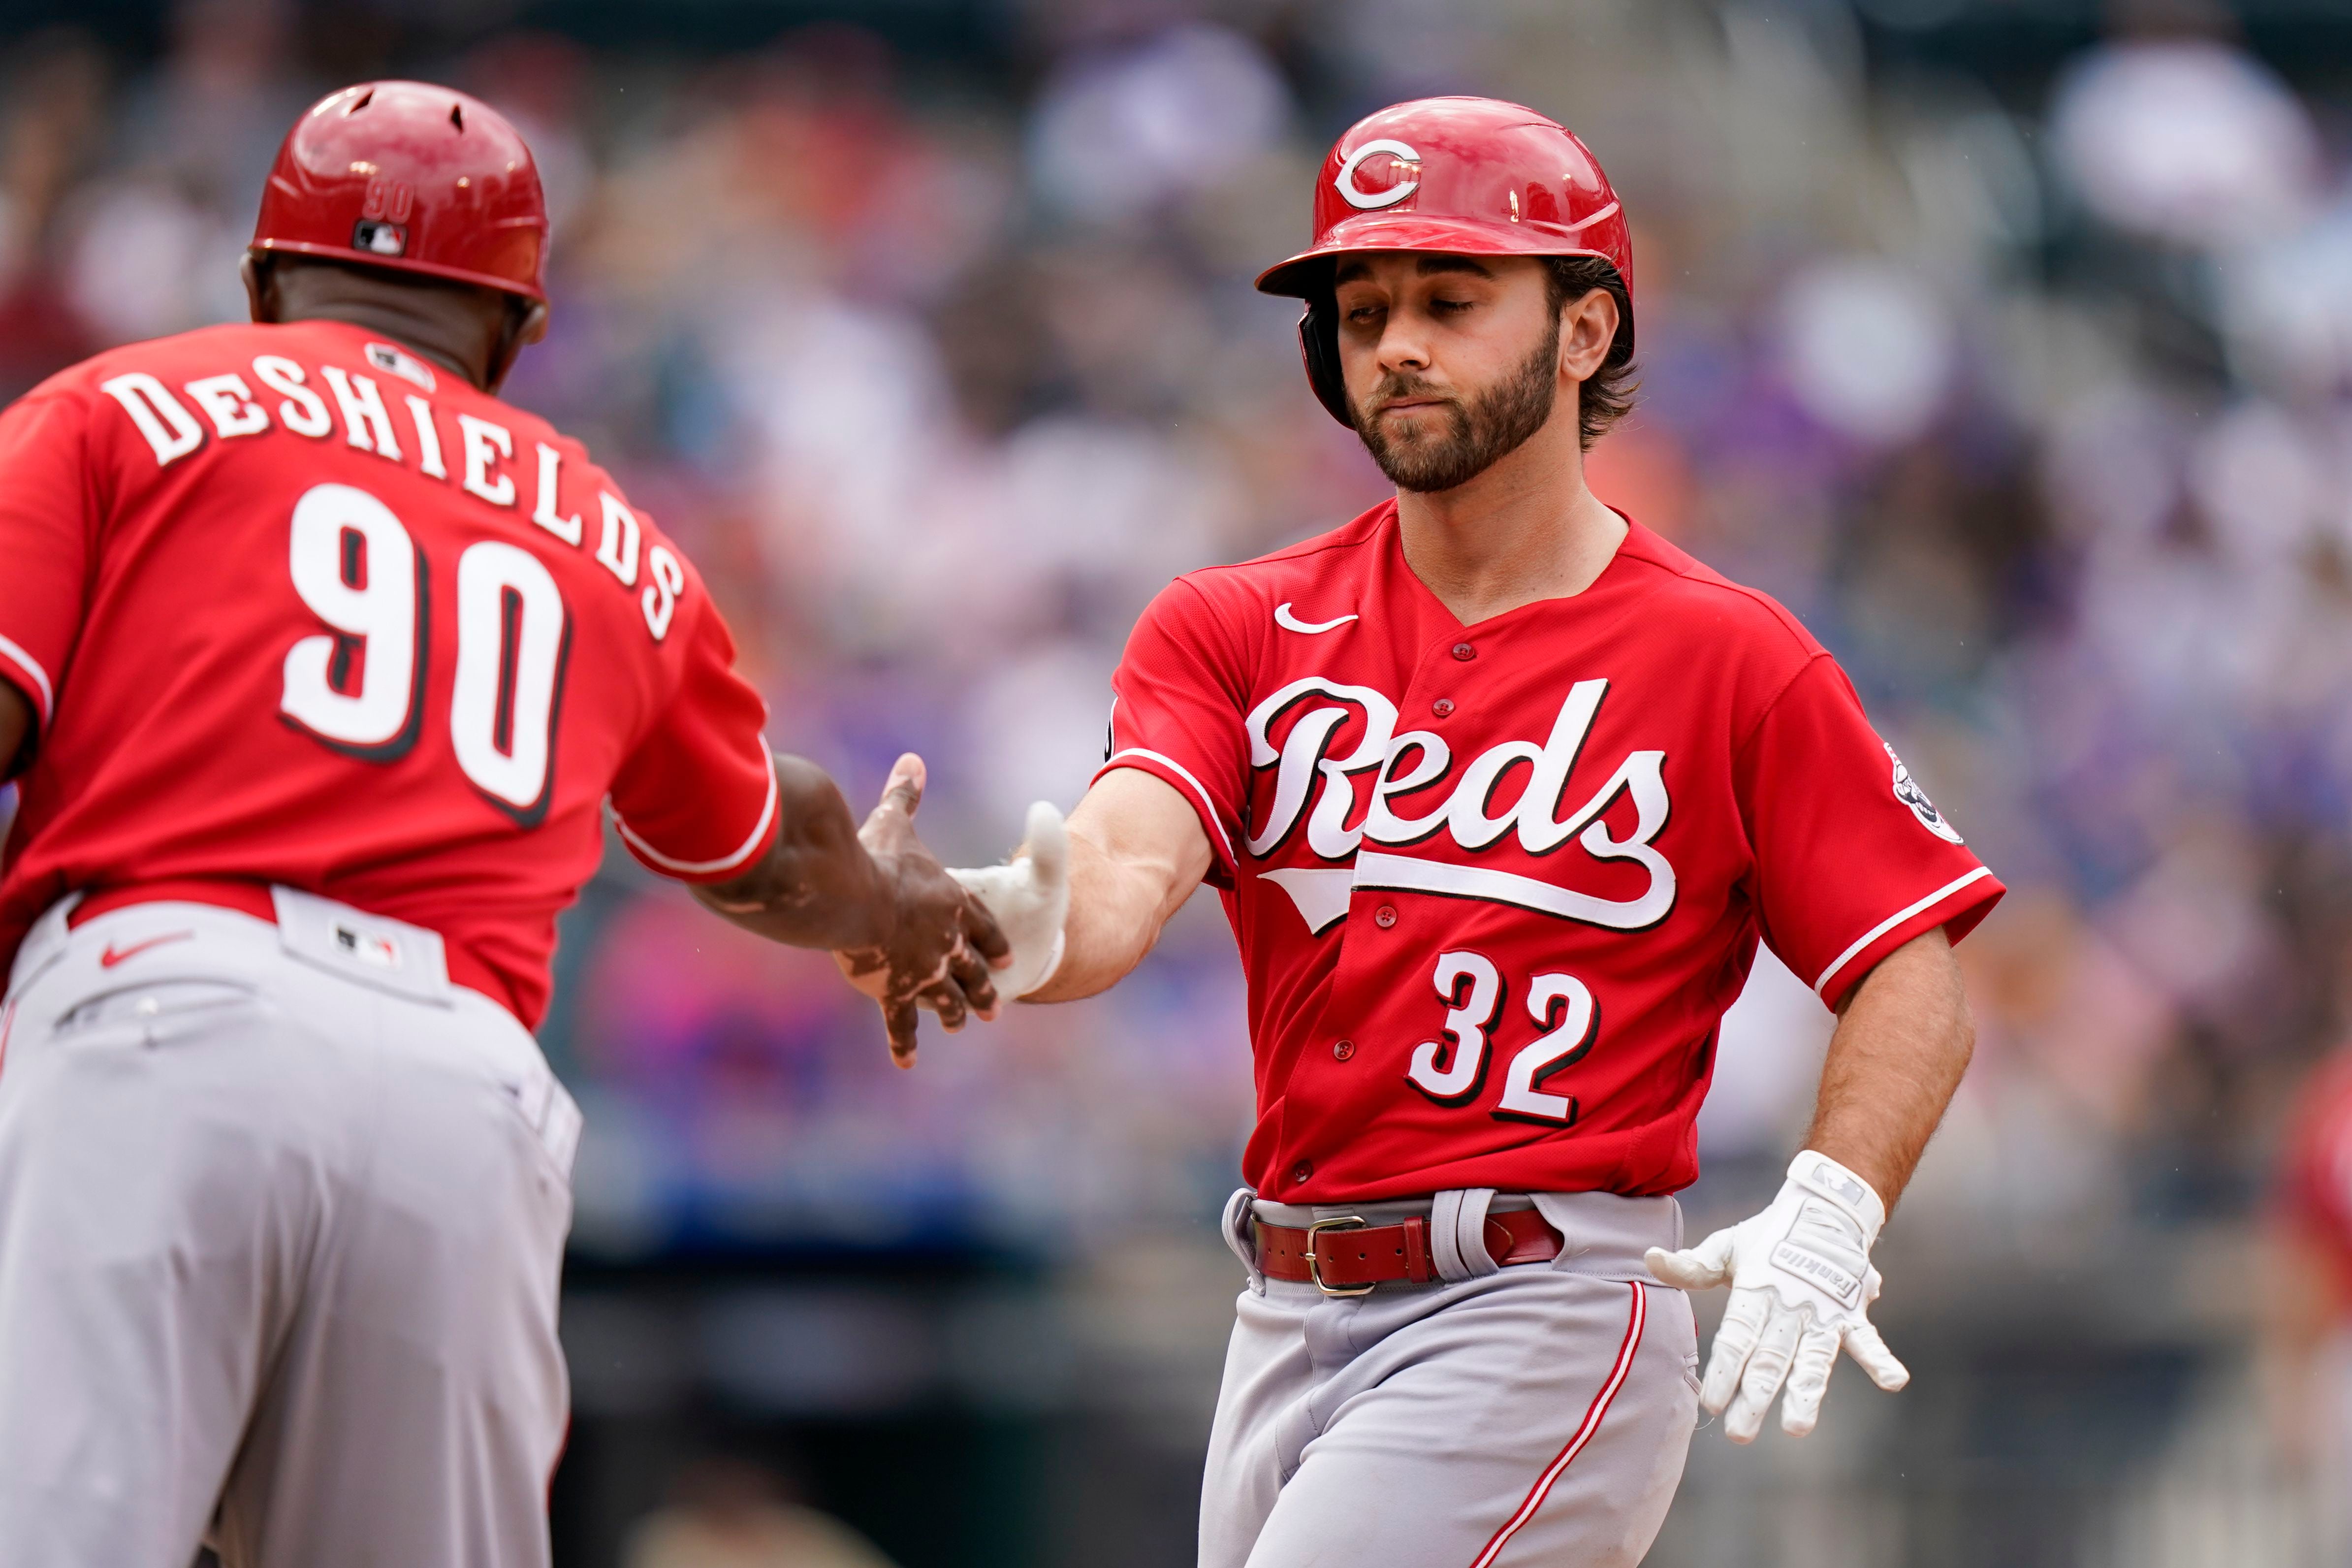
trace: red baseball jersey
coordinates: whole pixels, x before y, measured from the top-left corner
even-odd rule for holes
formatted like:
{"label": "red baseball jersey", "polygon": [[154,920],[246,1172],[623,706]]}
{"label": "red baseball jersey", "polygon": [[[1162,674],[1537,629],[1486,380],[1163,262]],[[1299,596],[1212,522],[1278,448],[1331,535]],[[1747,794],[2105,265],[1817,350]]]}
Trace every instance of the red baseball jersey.
{"label": "red baseball jersey", "polygon": [[535,1024],[546,1004],[555,916],[598,865],[607,794],[633,853],[672,877],[722,879],[761,855],[776,832],[777,799],[761,699],[733,670],[732,640],[684,556],[572,440],[377,335],[340,322],[217,327],[113,351],[59,374],[0,415],[0,674],[31,700],[37,719],[0,884],[0,970],[37,916],[64,895],[184,883],[212,900],[267,911],[266,883],[278,882],[439,931],[453,975]]}
{"label": "red baseball jersey", "polygon": [[1360,1200],[1460,1188],[1671,1193],[1696,1176],[1695,1117],[1710,1079],[1718,1020],[1740,991],[1760,937],[1832,1005],[1887,952],[1937,925],[1962,935],[2003,892],[1873,730],[1843,671],[1793,618],[1766,596],[1727,581],[1638,524],[1591,588],[1465,627],[1407,567],[1391,501],[1325,536],[1255,562],[1181,577],[1143,615],[1118,668],[1107,768],[1139,767],[1171,784],[1198,811],[1246,971],[1259,1112],[1244,1170],[1262,1194],[1297,1203]]}

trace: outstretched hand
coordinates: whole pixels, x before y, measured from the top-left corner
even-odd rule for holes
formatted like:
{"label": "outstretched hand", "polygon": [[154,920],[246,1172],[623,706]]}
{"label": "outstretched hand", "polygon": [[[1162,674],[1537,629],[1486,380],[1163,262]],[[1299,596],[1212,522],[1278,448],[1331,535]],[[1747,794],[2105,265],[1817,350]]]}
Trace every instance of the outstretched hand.
{"label": "outstretched hand", "polygon": [[898,759],[879,802],[857,835],[883,879],[887,910],[883,934],[874,944],[835,953],[845,976],[880,1005],[894,1061],[905,1068],[915,1064],[919,1011],[937,1012],[945,1029],[956,1032],[973,1013],[985,1019],[995,1016],[998,998],[992,972],[1012,963],[1010,945],[984,907],[943,868],[916,835],[913,821],[927,777],[921,758],[909,752]]}
{"label": "outstretched hand", "polygon": [[1867,1309],[1879,1294],[1880,1276],[1868,1256],[1886,1216],[1883,1202],[1864,1180],[1827,1156],[1808,1149],[1793,1162],[1781,1192],[1764,1212],[1681,1251],[1649,1248],[1645,1259],[1652,1274],[1665,1284],[1688,1290],[1729,1285],[1732,1292],[1715,1341],[1700,1396],[1707,1411],[1723,1415],[1725,1435],[1742,1445],[1756,1438],[1773,1398],[1780,1394],[1782,1430],[1799,1437],[1812,1431],[1840,1350],[1851,1355],[1882,1390],[1899,1391],[1910,1376],[1867,1319]]}
{"label": "outstretched hand", "polygon": [[986,868],[951,869],[950,874],[978,898],[1009,941],[1011,962],[997,977],[1002,994],[1017,1000],[1047,984],[1057,969],[1065,952],[1066,921],[1070,901],[1069,839],[1062,813],[1049,802],[1034,802],[1027,813],[1024,841],[1007,864]]}

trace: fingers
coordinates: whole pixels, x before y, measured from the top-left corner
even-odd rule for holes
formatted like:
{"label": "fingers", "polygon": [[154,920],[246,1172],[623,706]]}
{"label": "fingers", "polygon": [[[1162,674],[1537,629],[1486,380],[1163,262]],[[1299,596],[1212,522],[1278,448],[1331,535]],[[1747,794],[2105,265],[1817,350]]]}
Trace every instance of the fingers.
{"label": "fingers", "polygon": [[1654,1247],[1645,1251],[1644,1261],[1651,1274],[1664,1284],[1687,1290],[1704,1289],[1714,1283],[1711,1274],[1693,1250],[1672,1252]]}
{"label": "fingers", "polygon": [[895,1064],[902,1068],[910,1068],[915,1065],[919,1012],[913,997],[908,995],[887,1000],[881,1004],[891,1053]]}
{"label": "fingers", "polygon": [[951,1034],[960,1031],[966,1022],[971,1010],[964,994],[959,986],[948,982],[940,982],[923,989],[918,999],[919,1005],[937,1013],[944,1031]]}
{"label": "fingers", "polygon": [[858,838],[871,853],[895,852],[915,839],[911,818],[921,802],[928,773],[920,756],[910,752],[902,754],[895,763],[877,804],[859,826]]}
{"label": "fingers", "polygon": [[1716,1337],[1702,1387],[1701,1401],[1710,1413],[1721,1414],[1733,1397],[1751,1352],[1762,1331],[1773,1300],[1769,1291],[1753,1289],[1734,1289]]}
{"label": "fingers", "polygon": [[1049,892],[1066,880],[1068,870],[1068,837],[1062,812],[1049,802],[1040,801],[1030,806],[1024,827],[1024,847],[1039,886]]}
{"label": "fingers", "polygon": [[[1811,1320],[1806,1314],[1770,1305],[1768,1319],[1748,1357],[1738,1384],[1738,1394],[1724,1414],[1724,1434],[1736,1443],[1752,1442],[1760,1431],[1765,1414],[1788,1376],[1800,1337]],[[1769,1292],[1759,1292],[1769,1300]]]}
{"label": "fingers", "polygon": [[1801,1338],[1790,1369],[1781,1410],[1781,1427],[1790,1436],[1802,1436],[1813,1430],[1840,1345],[1840,1336],[1832,1328],[1808,1326]]}
{"label": "fingers", "polygon": [[1004,968],[1013,962],[1012,944],[985,904],[967,889],[961,915],[962,944],[978,951],[991,967]]}
{"label": "fingers", "polygon": [[1875,1328],[1865,1321],[1848,1330],[1843,1336],[1844,1348],[1880,1389],[1890,1392],[1899,1391],[1907,1384],[1910,1375],[1904,1364],[1892,1354]]}
{"label": "fingers", "polygon": [[927,781],[927,769],[919,754],[908,752],[901,755],[895,763],[878,805],[880,809],[896,809],[911,818],[919,808]]}
{"label": "fingers", "polygon": [[1733,1251],[1737,1234],[1729,1228],[1714,1232],[1695,1247],[1674,1252],[1654,1247],[1645,1252],[1645,1262],[1653,1274],[1664,1283],[1687,1290],[1709,1289],[1729,1282],[1733,1270]]}
{"label": "fingers", "polygon": [[996,1015],[999,999],[987,962],[970,945],[960,943],[949,957],[950,978],[974,1012],[983,1019],[992,1019]]}

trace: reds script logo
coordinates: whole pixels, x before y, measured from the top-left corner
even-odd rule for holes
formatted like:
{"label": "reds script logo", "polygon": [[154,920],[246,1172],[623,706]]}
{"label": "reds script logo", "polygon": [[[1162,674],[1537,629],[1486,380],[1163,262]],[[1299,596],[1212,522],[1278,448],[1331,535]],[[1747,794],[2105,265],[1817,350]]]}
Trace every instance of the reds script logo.
{"label": "reds script logo", "polygon": [[[1309,676],[1285,686],[1260,703],[1245,721],[1253,767],[1276,769],[1273,800],[1245,848],[1262,859],[1304,823],[1308,849],[1334,868],[1286,868],[1260,874],[1285,889],[1317,933],[1344,916],[1351,889],[1416,890],[1492,901],[1616,930],[1646,930],[1670,912],[1675,894],[1675,871],[1652,844],[1670,815],[1661,751],[1633,751],[1605,782],[1566,813],[1571,775],[1608,686],[1606,679],[1580,680],[1570,689],[1545,742],[1507,741],[1468,760],[1443,805],[1421,816],[1399,816],[1390,802],[1444,780],[1454,761],[1445,740],[1430,731],[1398,731],[1395,704],[1373,689]],[[1650,875],[1646,890],[1633,900],[1609,900],[1512,872],[1386,852],[1423,842],[1446,832],[1464,851],[1483,851],[1511,833],[1530,855],[1548,855],[1573,839],[1596,858],[1634,861]],[[1491,799],[1507,770],[1524,763],[1531,770],[1520,798],[1496,816],[1487,814]],[[1638,818],[1628,837],[1615,838],[1601,816],[1622,795],[1631,795]],[[1354,716],[1360,716],[1364,733],[1345,755],[1331,755],[1333,736]],[[1356,827],[1346,826],[1361,802],[1357,780],[1370,774],[1370,805]],[[1301,707],[1278,749],[1268,737],[1276,720]]]}

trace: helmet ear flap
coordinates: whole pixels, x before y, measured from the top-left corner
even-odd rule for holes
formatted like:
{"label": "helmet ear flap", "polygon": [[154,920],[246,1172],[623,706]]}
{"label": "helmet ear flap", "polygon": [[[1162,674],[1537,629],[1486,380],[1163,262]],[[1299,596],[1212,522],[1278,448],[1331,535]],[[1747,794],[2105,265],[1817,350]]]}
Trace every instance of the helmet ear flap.
{"label": "helmet ear flap", "polygon": [[1328,296],[1309,300],[1297,325],[1302,361],[1309,384],[1317,397],[1333,418],[1352,431],[1355,427],[1346,395],[1339,352],[1335,304]]}

